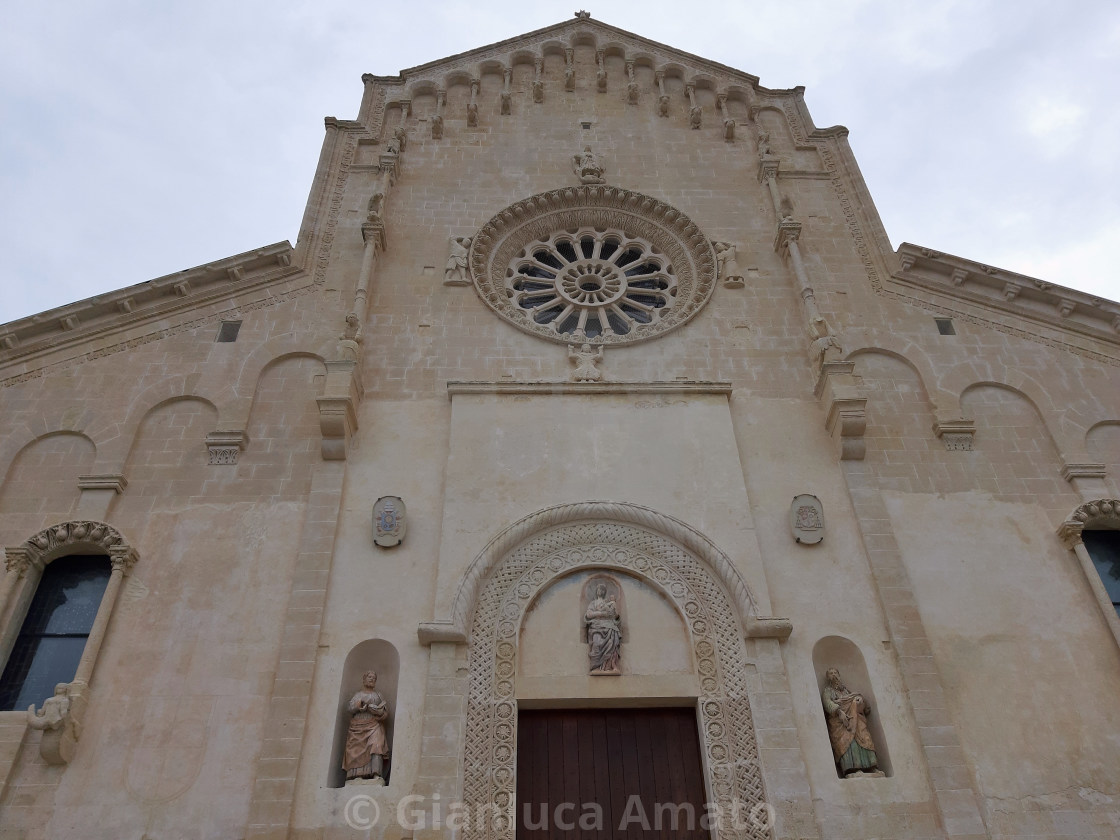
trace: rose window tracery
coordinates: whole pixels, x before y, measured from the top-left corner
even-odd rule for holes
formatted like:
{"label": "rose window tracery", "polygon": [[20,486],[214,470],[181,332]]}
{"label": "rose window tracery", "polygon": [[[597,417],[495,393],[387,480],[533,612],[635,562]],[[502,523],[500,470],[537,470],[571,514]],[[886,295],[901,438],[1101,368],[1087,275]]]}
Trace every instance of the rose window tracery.
{"label": "rose window tracery", "polygon": [[715,255],[709,240],[685,214],[654,198],[608,185],[587,185],[542,193],[511,205],[491,219],[473,239],[468,261],[475,288],[489,307],[516,327],[551,340],[567,343],[613,344],[634,342],[657,336],[690,320],[710,298],[716,279]]}
{"label": "rose window tracery", "polygon": [[513,260],[510,284],[514,304],[526,310],[535,323],[550,326],[559,334],[578,339],[593,339],[605,334],[626,336],[637,326],[651,324],[677,295],[677,284],[670,261],[651,244],[621,231],[582,228],[574,232],[558,232],[546,239],[532,242]]}

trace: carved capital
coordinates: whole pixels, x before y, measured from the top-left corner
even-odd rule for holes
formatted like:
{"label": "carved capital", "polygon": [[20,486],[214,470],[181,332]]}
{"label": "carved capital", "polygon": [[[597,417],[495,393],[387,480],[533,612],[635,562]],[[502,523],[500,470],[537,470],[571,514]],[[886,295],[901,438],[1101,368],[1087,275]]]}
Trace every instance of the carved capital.
{"label": "carved capital", "polygon": [[[14,572],[18,578],[22,578],[30,568],[36,565],[36,560],[32,556],[25,546],[19,546],[5,548],[5,561],[6,571],[10,573]],[[37,565],[41,568],[41,563]]]}
{"label": "carved capital", "polygon": [[779,176],[779,171],[780,159],[769,155],[765,155],[760,160],[758,176],[760,183],[765,183],[771,180],[776,180]]}
{"label": "carved capital", "polygon": [[368,220],[362,224],[361,229],[363,240],[366,244],[372,244],[377,254],[386,248],[385,225],[379,218],[374,220]]}
{"label": "carved capital", "polygon": [[124,575],[128,575],[139,558],[135,551],[131,546],[124,544],[110,547],[109,552],[111,564],[113,571],[121,571]]}
{"label": "carved capital", "polygon": [[778,225],[774,243],[774,250],[782,255],[788,248],[790,243],[798,241],[802,228],[802,224],[784,218]]}
{"label": "carved capital", "polygon": [[953,418],[937,419],[932,426],[935,434],[945,445],[947,450],[954,451],[971,451],[973,447],[973,441],[976,429],[975,421],[971,419],[959,418]]}
{"label": "carved capital", "polygon": [[209,465],[236,465],[240,453],[248,444],[248,436],[244,430],[228,430],[209,433],[206,437],[206,444],[209,454]]}

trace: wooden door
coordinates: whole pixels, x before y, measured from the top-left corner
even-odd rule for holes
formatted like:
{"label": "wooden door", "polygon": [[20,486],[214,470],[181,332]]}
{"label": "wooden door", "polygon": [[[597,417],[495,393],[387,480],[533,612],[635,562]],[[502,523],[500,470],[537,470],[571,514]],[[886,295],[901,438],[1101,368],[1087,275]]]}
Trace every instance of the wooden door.
{"label": "wooden door", "polygon": [[527,710],[519,712],[517,772],[517,840],[707,840],[709,834],[702,822],[706,801],[695,710],[691,708],[664,708],[656,709],[583,709]]}

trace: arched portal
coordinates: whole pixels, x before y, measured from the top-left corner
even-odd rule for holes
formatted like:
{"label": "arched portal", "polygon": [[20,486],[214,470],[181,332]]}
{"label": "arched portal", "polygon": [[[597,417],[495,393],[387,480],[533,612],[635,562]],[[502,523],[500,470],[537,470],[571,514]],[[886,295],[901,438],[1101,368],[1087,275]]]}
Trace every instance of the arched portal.
{"label": "arched portal", "polygon": [[[561,517],[556,508],[533,515],[508,529],[522,536],[520,540],[496,539],[506,549],[482,563],[487,572],[478,581],[467,641],[469,669],[463,762],[463,799],[470,812],[493,805],[499,813],[493,821],[472,822],[463,835],[469,840],[512,840],[514,834],[513,808],[516,787],[517,683],[520,629],[527,610],[540,593],[559,578],[584,570],[613,570],[640,579],[661,592],[684,618],[700,684],[697,708],[709,800],[729,815],[736,800],[741,813],[766,802],[746,681],[748,658],[740,605],[750,606],[749,595],[730,559],[699,534],[678,521],[635,506],[589,502]],[[719,838],[771,838],[766,821],[722,825],[715,833]],[[702,541],[704,550],[688,550],[686,542]]]}

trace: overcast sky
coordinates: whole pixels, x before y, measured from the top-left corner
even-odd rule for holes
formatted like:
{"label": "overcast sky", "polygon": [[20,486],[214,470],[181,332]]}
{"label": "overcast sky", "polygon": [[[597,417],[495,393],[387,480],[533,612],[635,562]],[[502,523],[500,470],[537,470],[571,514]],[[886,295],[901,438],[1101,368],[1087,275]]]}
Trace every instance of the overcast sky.
{"label": "overcast sky", "polygon": [[[155,3],[148,0],[58,0],[52,3],[6,3],[0,44],[0,323],[282,240],[294,242],[321,145],[324,116],[356,117],[364,71],[384,75],[569,19],[572,4],[342,0]],[[908,241],[1120,300],[1120,2],[1037,0],[750,0],[737,3],[632,1],[591,4],[593,18],[757,75],[768,88],[807,87],[806,100],[817,126],[844,125],[893,245]]]}

